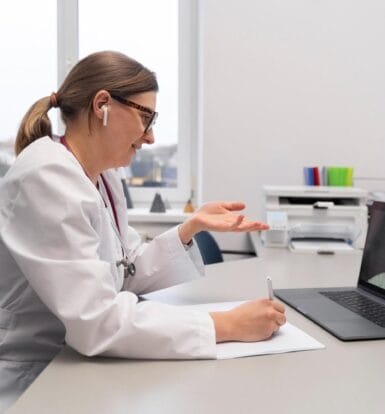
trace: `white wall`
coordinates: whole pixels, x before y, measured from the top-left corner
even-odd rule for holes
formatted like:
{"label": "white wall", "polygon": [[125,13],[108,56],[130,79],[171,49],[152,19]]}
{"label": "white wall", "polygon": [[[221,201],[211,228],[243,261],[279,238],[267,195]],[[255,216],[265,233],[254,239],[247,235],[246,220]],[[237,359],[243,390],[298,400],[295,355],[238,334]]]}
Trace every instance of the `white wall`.
{"label": "white wall", "polygon": [[[202,201],[217,199],[239,199],[247,202],[249,215],[257,216],[262,213],[261,185],[266,184],[302,184],[302,168],[306,165],[353,165],[357,176],[384,178],[385,174],[385,19],[385,2],[381,0],[201,0],[199,13],[201,34],[200,53],[202,66],[200,83],[201,103],[201,126],[200,149],[203,158],[201,162],[200,193]],[[226,235],[221,243],[224,247],[245,250],[249,247],[243,235]]]}

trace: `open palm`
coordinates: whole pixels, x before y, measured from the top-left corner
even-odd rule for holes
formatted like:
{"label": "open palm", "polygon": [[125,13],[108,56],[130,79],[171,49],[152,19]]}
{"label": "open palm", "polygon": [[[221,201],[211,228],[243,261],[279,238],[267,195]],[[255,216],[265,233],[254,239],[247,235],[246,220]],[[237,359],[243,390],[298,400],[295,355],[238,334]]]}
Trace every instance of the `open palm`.
{"label": "open palm", "polygon": [[205,204],[195,213],[194,218],[199,223],[201,230],[209,230],[222,232],[233,231],[239,232],[264,230],[268,229],[268,225],[259,221],[254,221],[249,219],[239,212],[245,208],[245,204],[241,202],[212,202]]}

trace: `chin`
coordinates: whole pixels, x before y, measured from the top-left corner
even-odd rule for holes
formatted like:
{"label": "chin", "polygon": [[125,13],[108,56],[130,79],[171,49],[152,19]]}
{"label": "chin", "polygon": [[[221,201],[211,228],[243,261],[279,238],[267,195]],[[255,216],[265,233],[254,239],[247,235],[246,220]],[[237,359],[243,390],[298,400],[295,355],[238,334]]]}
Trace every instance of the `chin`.
{"label": "chin", "polygon": [[124,159],[116,160],[115,165],[111,168],[116,168],[125,167],[129,166],[132,160],[132,155],[128,156],[127,155]]}
{"label": "chin", "polygon": [[127,166],[131,163],[133,156],[134,158],[135,152],[130,151],[128,155],[125,158],[123,162],[123,166]]}

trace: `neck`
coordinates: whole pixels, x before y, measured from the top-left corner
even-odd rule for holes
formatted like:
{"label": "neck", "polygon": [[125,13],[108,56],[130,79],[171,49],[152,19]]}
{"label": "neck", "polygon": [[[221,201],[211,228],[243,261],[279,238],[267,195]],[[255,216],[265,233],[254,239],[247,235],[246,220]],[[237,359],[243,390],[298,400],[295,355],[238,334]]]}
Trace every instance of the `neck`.
{"label": "neck", "polygon": [[102,159],[102,155],[98,150],[98,146],[95,141],[95,137],[92,136],[86,131],[77,130],[72,132],[71,129],[67,129],[65,137],[68,148],[73,154],[80,164],[88,177],[96,185],[99,176],[104,169]]}

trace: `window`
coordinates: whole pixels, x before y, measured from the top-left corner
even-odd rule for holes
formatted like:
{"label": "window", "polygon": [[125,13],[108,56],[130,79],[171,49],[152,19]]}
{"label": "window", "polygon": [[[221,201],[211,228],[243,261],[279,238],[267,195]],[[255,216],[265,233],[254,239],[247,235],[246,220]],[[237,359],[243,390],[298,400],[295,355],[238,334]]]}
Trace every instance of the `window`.
{"label": "window", "polygon": [[[138,60],[157,73],[160,87],[157,109],[160,114],[154,131],[156,144],[139,151],[131,167],[126,169],[131,185],[131,195],[134,201],[151,201],[156,190],[171,202],[185,202],[190,195],[191,187],[191,154],[194,149],[193,138],[196,134],[195,82],[196,72],[194,67],[196,43],[193,38],[197,3],[180,0],[109,0],[108,5],[105,1],[77,0],[35,0],[31,2],[24,0],[14,0],[3,7],[0,17],[0,30],[3,39],[10,38],[13,42],[1,42],[0,49],[3,59],[0,81],[3,99],[0,104],[1,113],[5,114],[0,127],[0,176],[13,160],[13,145],[19,122],[32,103],[56,90],[68,72],[79,58],[97,50],[113,49],[121,51]],[[57,111],[50,111],[54,132],[63,133],[62,127],[57,127],[58,121]]]}
{"label": "window", "polygon": [[178,0],[170,0],[163,2],[156,0],[109,0],[109,8],[102,2],[97,3],[93,0],[79,0],[79,58],[99,50],[117,50],[135,58],[150,69],[155,71],[159,80],[160,90],[157,101],[157,111],[161,114],[154,129],[155,137],[155,144],[139,151],[128,170],[130,184],[136,186],[159,186],[176,187],[177,175],[176,154],[178,139]]}
{"label": "window", "polygon": [[[57,11],[55,2],[44,0],[35,0],[31,2],[24,0],[13,0],[2,7],[0,18],[0,35],[3,40],[0,44],[0,53],[2,57],[0,84],[2,96],[0,103],[1,122],[0,127],[0,175],[4,174],[13,160],[13,147],[18,127],[22,118],[32,104],[37,100],[45,96],[49,96],[57,87]],[[57,124],[57,114],[50,114],[52,122]]]}
{"label": "window", "polygon": [[194,14],[192,2],[173,0],[162,1],[156,0],[109,0],[107,8],[105,2],[92,0],[58,0],[62,5],[62,39],[69,39],[72,33],[72,40],[63,44],[63,49],[58,53],[65,57],[62,62],[64,76],[76,60],[96,51],[105,50],[116,50],[135,58],[157,74],[160,89],[157,99],[158,120],[154,129],[155,137],[155,145],[145,146],[137,154],[130,166],[125,168],[133,201],[149,201],[153,199],[155,192],[159,192],[170,201],[185,202],[190,195],[191,187],[191,138],[194,133],[192,126],[194,117],[196,112],[192,100],[195,85],[194,80],[194,71],[191,66],[195,43],[191,41]]}

